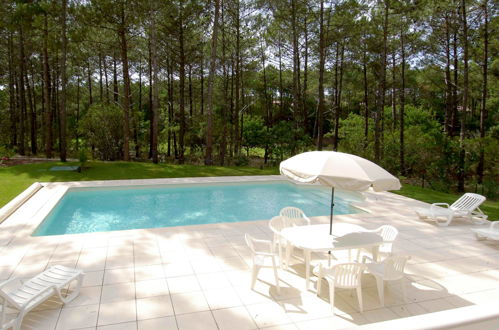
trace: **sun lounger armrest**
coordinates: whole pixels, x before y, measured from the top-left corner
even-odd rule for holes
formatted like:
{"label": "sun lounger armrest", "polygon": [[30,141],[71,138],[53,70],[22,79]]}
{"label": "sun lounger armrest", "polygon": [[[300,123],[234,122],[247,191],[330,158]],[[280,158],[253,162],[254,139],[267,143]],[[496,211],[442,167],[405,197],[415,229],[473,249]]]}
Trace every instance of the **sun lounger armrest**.
{"label": "sun lounger armrest", "polygon": [[495,227],[499,226],[499,221],[492,221],[490,225],[490,229],[494,229]]}
{"label": "sun lounger armrest", "polygon": [[265,251],[263,251],[259,250],[258,252],[255,252],[260,255],[267,255],[271,256],[274,255],[274,250],[272,241],[266,240],[253,239],[253,243],[263,246],[269,250]]}
{"label": "sun lounger armrest", "polygon": [[445,206],[448,208],[450,207],[448,203],[432,203],[431,206],[432,209],[436,207]]}

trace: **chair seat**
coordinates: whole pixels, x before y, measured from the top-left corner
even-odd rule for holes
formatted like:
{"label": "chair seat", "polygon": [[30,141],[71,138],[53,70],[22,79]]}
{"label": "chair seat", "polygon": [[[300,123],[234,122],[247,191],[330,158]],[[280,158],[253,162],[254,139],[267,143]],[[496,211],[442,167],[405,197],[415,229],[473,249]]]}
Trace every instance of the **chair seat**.
{"label": "chair seat", "polygon": [[[19,288],[9,294],[15,302],[22,306],[29,301],[30,304],[34,304],[50,296],[55,292],[48,291],[41,295],[40,292],[50,287],[56,287],[60,289],[67,285],[72,281],[82,274],[82,270],[72,269],[64,266],[58,265],[50,268],[42,273],[27,281]],[[38,296],[35,300],[31,300],[34,296]]]}

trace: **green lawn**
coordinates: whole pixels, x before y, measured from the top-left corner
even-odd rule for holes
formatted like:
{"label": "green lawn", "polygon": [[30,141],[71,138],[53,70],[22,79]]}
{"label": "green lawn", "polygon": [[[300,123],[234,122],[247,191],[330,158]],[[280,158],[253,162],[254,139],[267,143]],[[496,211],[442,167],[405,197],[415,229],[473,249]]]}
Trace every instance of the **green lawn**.
{"label": "green lawn", "polygon": [[[79,165],[71,162],[65,163],[49,162],[0,168],[0,208],[34,182],[74,181],[89,180],[145,179],[152,178],[190,177],[219,176],[262,175],[278,174],[278,168],[266,168],[262,169],[246,167],[230,167],[156,164],[133,162],[91,162],[87,163],[88,168],[81,173],[75,172],[54,172],[49,170],[52,166],[61,165]],[[458,198],[460,194],[445,193],[410,185],[404,184],[402,189],[396,193],[426,202],[446,202],[451,203]],[[486,201],[481,209],[493,220],[499,220],[499,201]]]}

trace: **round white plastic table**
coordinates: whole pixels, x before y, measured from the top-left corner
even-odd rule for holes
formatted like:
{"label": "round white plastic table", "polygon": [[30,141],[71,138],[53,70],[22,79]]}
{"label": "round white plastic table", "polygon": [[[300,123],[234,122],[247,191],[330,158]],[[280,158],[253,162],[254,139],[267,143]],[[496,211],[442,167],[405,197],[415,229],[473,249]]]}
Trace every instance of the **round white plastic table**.
{"label": "round white plastic table", "polygon": [[306,288],[308,291],[310,279],[310,264],[312,252],[322,252],[327,251],[364,248],[371,249],[374,260],[377,260],[377,256],[379,247],[384,242],[380,235],[369,231],[363,227],[358,225],[342,223],[335,223],[333,226],[333,235],[329,235],[329,224],[325,224],[304,226],[296,226],[283,229],[280,234],[286,241],[286,264],[287,266],[291,253],[291,247],[303,249],[305,258],[306,274]]}

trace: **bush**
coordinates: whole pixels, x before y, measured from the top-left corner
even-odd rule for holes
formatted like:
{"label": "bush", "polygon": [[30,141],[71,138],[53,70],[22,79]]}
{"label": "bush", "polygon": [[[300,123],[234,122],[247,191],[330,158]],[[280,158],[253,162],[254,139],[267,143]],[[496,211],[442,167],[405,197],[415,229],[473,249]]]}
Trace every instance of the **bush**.
{"label": "bush", "polygon": [[94,104],[89,109],[80,122],[79,127],[80,134],[86,138],[86,142],[92,147],[100,160],[116,160],[121,158],[123,146],[122,110],[118,106],[107,104]]}

